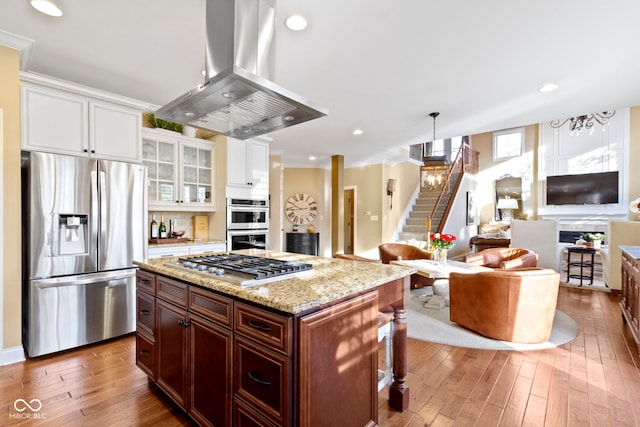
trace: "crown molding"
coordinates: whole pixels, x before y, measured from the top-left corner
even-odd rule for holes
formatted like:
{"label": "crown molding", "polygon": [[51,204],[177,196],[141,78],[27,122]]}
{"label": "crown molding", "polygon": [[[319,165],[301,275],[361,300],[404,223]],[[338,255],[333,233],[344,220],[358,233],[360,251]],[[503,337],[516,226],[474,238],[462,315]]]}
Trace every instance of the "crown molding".
{"label": "crown molding", "polygon": [[20,51],[20,70],[24,71],[28,70],[35,41],[31,39],[8,32],[0,29],[0,45],[1,45]]}

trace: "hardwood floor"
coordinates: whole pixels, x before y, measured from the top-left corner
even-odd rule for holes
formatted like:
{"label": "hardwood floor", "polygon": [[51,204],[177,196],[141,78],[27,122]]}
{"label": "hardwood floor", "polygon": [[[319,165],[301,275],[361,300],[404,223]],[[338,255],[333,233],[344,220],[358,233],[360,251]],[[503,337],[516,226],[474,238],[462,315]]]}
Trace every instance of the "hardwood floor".
{"label": "hardwood floor", "polygon": [[[407,426],[446,426],[450,425],[505,426],[640,426],[640,357],[627,328],[622,325],[618,297],[608,293],[576,288],[560,287],[558,307],[574,318],[580,324],[580,334],[574,341],[556,349],[532,352],[492,351],[452,347],[409,339],[408,383],[411,388],[411,402],[408,410],[402,413],[388,409],[386,388],[379,395],[379,424],[384,427]],[[0,425],[145,426],[176,426],[193,425],[191,421],[151,383],[135,365],[135,339],[128,337],[0,368]],[[26,407],[17,399],[23,399],[37,409],[36,398],[43,404],[39,411],[17,411]]]}

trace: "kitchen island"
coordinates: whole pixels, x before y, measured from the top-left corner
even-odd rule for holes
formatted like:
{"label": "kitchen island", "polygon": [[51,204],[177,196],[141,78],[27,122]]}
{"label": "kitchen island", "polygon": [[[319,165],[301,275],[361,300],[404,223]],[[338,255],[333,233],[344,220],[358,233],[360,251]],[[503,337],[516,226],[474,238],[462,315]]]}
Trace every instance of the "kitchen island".
{"label": "kitchen island", "polygon": [[314,270],[269,283],[246,287],[227,282],[222,278],[174,268],[170,265],[176,258],[151,259],[136,263],[140,268],[138,276],[137,363],[157,385],[201,425],[255,425],[312,426],[329,425],[361,426],[377,424],[377,372],[378,366],[377,313],[379,307],[392,306],[395,312],[393,346],[394,383],[389,387],[389,403],[394,409],[405,410],[409,402],[409,389],[406,383],[406,305],[409,293],[409,277],[416,269],[402,266],[364,263],[298,254],[252,250],[246,250],[243,254],[311,264]]}

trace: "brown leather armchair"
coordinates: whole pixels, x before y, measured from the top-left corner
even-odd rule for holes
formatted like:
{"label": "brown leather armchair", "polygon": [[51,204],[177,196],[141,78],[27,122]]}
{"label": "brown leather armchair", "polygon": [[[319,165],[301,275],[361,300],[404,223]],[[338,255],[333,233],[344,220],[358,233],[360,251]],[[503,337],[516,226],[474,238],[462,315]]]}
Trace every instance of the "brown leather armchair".
{"label": "brown leather armchair", "polygon": [[472,265],[481,266],[497,269],[512,269],[536,267],[538,257],[537,253],[526,249],[518,248],[489,248],[474,254],[465,255],[465,262]]}
{"label": "brown leather armchair", "polygon": [[427,259],[433,259],[433,253],[427,251],[411,245],[396,243],[386,243],[378,246],[381,262],[387,264],[393,260],[404,260]]}
{"label": "brown leather armchair", "polygon": [[450,301],[450,321],[487,337],[510,342],[523,343],[539,343],[546,342],[550,335],[556,308],[560,274],[551,269],[532,268],[515,270],[498,270],[466,274],[451,272],[449,279]]}

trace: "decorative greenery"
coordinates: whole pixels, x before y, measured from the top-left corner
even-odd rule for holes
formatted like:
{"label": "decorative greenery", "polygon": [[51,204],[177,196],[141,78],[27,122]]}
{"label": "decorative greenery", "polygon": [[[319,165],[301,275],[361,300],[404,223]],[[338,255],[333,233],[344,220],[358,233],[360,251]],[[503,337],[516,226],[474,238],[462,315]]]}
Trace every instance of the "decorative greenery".
{"label": "decorative greenery", "polygon": [[157,118],[153,112],[146,112],[145,115],[150,124],[155,128],[159,128],[178,132],[182,132],[183,126],[182,124],[175,123]]}
{"label": "decorative greenery", "polygon": [[430,239],[431,243],[435,248],[442,249],[448,249],[452,248],[455,244],[456,237],[451,234],[430,233]]}
{"label": "decorative greenery", "polygon": [[580,238],[587,242],[600,241],[604,241],[605,237],[606,237],[604,233],[587,233],[585,234],[581,234]]}

